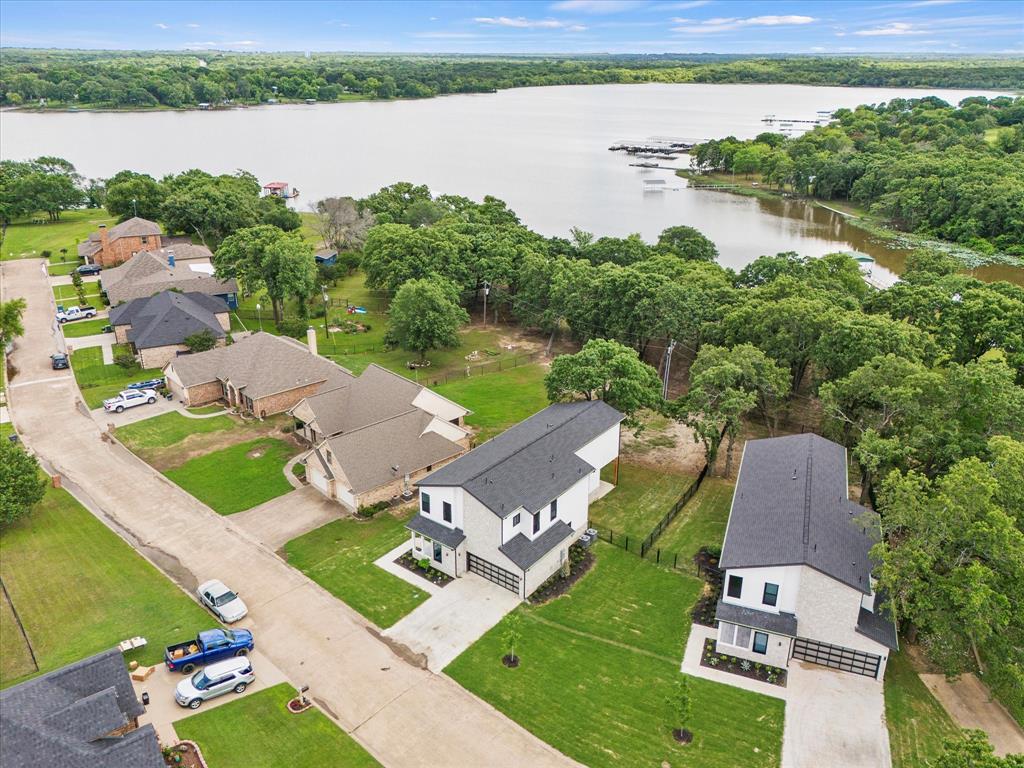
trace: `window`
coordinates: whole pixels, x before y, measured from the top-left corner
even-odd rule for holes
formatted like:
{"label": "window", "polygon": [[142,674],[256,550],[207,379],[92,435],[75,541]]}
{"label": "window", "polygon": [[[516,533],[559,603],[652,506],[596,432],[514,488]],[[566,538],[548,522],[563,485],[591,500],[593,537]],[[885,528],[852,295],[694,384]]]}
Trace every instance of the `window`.
{"label": "window", "polygon": [[512,526],[515,527],[519,525],[521,520],[521,514],[518,513],[513,516],[512,521]]}
{"label": "window", "polygon": [[763,597],[762,601],[764,605],[776,606],[777,604],[778,590],[779,588],[777,584],[765,583]]}
{"label": "window", "polygon": [[735,575],[729,575],[728,588],[727,593],[729,597],[737,598],[741,598],[743,578]]}
{"label": "window", "polygon": [[753,651],[759,654],[766,654],[767,650],[768,634],[763,632],[754,632]]}
{"label": "window", "polygon": [[540,513],[533,513],[533,533],[538,533],[540,529]]}
{"label": "window", "polygon": [[443,521],[448,522],[452,522],[452,508],[450,503],[445,500],[442,504]]}
{"label": "window", "polygon": [[435,541],[433,544],[433,557],[434,561],[440,563],[442,560],[442,546],[440,543]]}
{"label": "window", "polygon": [[551,502],[550,507],[550,520],[554,521],[557,517],[557,507],[558,501],[556,499]]}
{"label": "window", "polygon": [[430,495],[424,492],[421,492],[421,509],[424,514],[430,514]]}

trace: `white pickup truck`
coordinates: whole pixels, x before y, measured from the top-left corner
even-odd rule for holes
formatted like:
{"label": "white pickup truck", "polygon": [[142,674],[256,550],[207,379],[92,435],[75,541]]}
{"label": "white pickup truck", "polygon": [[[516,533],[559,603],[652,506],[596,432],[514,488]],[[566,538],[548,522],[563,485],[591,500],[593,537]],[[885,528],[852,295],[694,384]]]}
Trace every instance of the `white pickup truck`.
{"label": "white pickup truck", "polygon": [[136,390],[131,389],[122,391],[116,396],[103,401],[103,407],[105,411],[121,413],[127,408],[134,407],[138,405],[155,403],[158,395],[154,389]]}
{"label": "white pickup truck", "polygon": [[58,323],[62,324],[66,322],[95,317],[97,313],[96,309],[90,306],[82,307],[69,307],[57,312],[56,317]]}

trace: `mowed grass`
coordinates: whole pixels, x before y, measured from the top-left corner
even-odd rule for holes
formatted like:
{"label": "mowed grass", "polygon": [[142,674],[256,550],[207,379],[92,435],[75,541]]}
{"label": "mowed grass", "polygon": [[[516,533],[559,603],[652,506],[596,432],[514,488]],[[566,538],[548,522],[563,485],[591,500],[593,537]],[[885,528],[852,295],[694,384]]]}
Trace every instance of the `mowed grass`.
{"label": "mowed grass", "polygon": [[[101,407],[104,399],[114,396],[131,383],[157,378],[163,375],[161,369],[146,369],[134,368],[128,371],[114,364],[104,365],[102,358],[102,351],[98,346],[74,351],[71,356],[71,366],[85,402],[90,409]],[[145,405],[137,407],[145,408]]]}
{"label": "mowed grass", "polygon": [[[77,298],[77,291],[74,285],[57,285],[52,288],[56,303],[62,302],[67,303],[68,300],[73,300]],[[93,296],[99,297],[100,291],[98,283],[94,281],[83,283],[83,292],[86,297]]]}
{"label": "mowed grass", "polygon": [[[7,228],[2,247],[2,258],[6,260],[27,257],[40,257],[43,250],[49,250],[52,254],[51,261],[59,261],[63,259],[73,260],[77,258],[77,243],[86,240],[89,234],[96,230],[101,223],[112,225],[117,220],[108,215],[103,208],[68,211],[61,214],[61,221],[54,223],[33,224],[25,221],[13,223]],[[67,256],[61,255],[61,248],[67,248]],[[46,218],[46,214],[40,214],[38,218]]]}
{"label": "mowed grass", "polygon": [[[140,635],[147,638],[149,645],[125,655],[144,664],[159,663],[165,646],[216,624],[209,614],[63,490],[51,488],[29,516],[4,528],[0,536],[0,574],[24,625],[42,672],[47,671],[113,647],[124,638]],[[5,657],[0,684],[17,682],[16,667],[10,668]],[[5,612],[2,617],[5,650],[8,645],[8,633],[14,631]]]}
{"label": "mowed grass", "polygon": [[[630,536],[630,549],[634,539],[638,544],[667,512],[694,478],[690,476],[627,461],[620,460],[618,484],[615,489],[591,506],[589,513],[591,524],[603,531],[613,531],[616,538]],[[610,482],[614,480],[613,465],[608,465],[602,474],[603,479]]]}
{"label": "mowed grass", "polygon": [[284,548],[288,562],[381,628],[387,628],[411,611],[429,596],[426,592],[374,565],[374,561],[410,537],[403,524],[416,512],[413,508],[394,515],[385,511],[368,520],[348,518],[334,521],[287,543]]}
{"label": "mowed grass", "polygon": [[347,768],[369,768],[380,765],[362,747],[315,707],[297,716],[286,711],[286,703],[295,696],[295,689],[283,683],[255,693],[246,694],[223,706],[193,715],[175,723],[175,730],[180,738],[195,741],[200,747],[207,762],[214,768],[277,768],[281,766],[343,766]]}
{"label": "mowed grass", "polygon": [[943,739],[958,735],[959,731],[949,716],[916,673],[906,652],[890,653],[885,673],[884,688],[886,719],[889,732],[893,768],[925,768],[934,764],[935,759],[941,754]]}
{"label": "mowed grass", "polygon": [[116,428],[116,436],[125,446],[147,461],[156,450],[177,444],[195,434],[205,434],[230,430],[239,423],[227,415],[200,419],[192,419],[175,412],[169,412],[155,417]]}
{"label": "mowed grass", "polygon": [[292,487],[283,474],[284,466],[299,450],[296,446],[278,439],[266,437],[241,443],[191,459],[178,466],[164,472],[165,476],[220,514],[227,515],[249,509],[291,491]]}
{"label": "mowed grass", "polygon": [[775,768],[780,762],[784,702],[697,678],[691,678],[694,743],[682,747],[669,734],[673,724],[667,699],[673,689],[690,623],[688,613],[699,587],[694,579],[659,567],[600,541],[596,547],[598,563],[568,595],[541,607],[520,607],[522,640],[516,650],[522,665],[511,671],[499,662],[507,650],[502,640],[505,621],[496,626],[447,667],[445,673],[557,749],[591,768],[614,766],[734,766]]}
{"label": "mowed grass", "polygon": [[732,481],[708,477],[694,496],[656,540],[655,547],[667,552],[678,554],[680,558],[689,558],[705,545],[722,546],[731,506],[734,485]]}
{"label": "mowed grass", "polygon": [[0,594],[0,687],[7,681],[15,680],[26,676],[36,671],[29,647],[18,625],[17,620],[11,605],[5,595]]}
{"label": "mowed grass", "polygon": [[533,363],[516,367],[502,372],[482,375],[452,381],[434,388],[437,393],[473,411],[466,419],[466,423],[478,430],[477,443],[483,442],[546,407],[548,403],[543,381],[548,369],[540,364]]}
{"label": "mowed grass", "polygon": [[[104,329],[109,323],[109,318],[95,318],[62,324],[60,327],[66,339],[80,338],[86,336],[102,334]],[[114,337],[111,332],[110,338],[112,342]]]}
{"label": "mowed grass", "polygon": [[55,261],[52,259],[48,262],[47,271],[50,276],[56,276],[69,275],[74,271],[82,264],[82,260],[62,261]]}

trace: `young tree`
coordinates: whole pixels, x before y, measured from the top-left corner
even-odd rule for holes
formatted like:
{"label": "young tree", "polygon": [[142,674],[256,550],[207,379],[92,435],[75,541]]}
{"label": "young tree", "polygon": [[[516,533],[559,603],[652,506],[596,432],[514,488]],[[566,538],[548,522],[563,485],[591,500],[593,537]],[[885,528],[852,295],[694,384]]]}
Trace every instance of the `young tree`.
{"label": "young tree", "polygon": [[425,361],[427,351],[440,347],[458,346],[458,329],[469,321],[469,316],[458,303],[458,292],[455,286],[441,278],[409,280],[399,288],[390,307],[390,327],[388,331],[389,338],[405,349],[418,352],[420,361]]}
{"label": "young tree", "polygon": [[216,344],[216,339],[213,334],[208,328],[184,338],[184,343],[190,352],[197,353],[213,349]]}
{"label": "young tree", "polygon": [[27,453],[18,445],[4,439],[0,444],[0,525],[7,525],[28,514],[32,507],[42,499],[45,492],[46,482],[40,474],[39,464],[35,457]]}
{"label": "young tree", "polygon": [[692,714],[692,697],[690,691],[689,678],[681,674],[674,683],[672,692],[667,700],[670,713],[670,723],[675,740],[684,743],[692,742],[693,734],[688,729]]}
{"label": "young tree", "polygon": [[709,475],[713,470],[720,446],[723,432],[728,439],[726,477],[730,475],[733,443],[740,430],[743,415],[755,407],[757,398],[755,393],[746,391],[737,383],[738,371],[723,367],[710,368],[700,379],[691,378],[691,386],[688,394],[670,404],[669,411],[674,417],[693,429],[695,441],[703,443]]}
{"label": "young tree", "polygon": [[4,350],[15,338],[23,335],[24,331],[22,318],[27,305],[25,298],[15,298],[0,303],[0,350]]}
{"label": "young tree", "polygon": [[84,282],[80,273],[75,269],[71,274],[72,284],[77,294],[79,305],[85,305],[86,302],[84,288]]}
{"label": "young tree", "polygon": [[643,408],[660,409],[663,403],[661,396],[661,382],[654,368],[641,361],[634,350],[618,342],[602,339],[590,339],[577,354],[557,356],[552,362],[544,382],[550,402],[570,401],[582,398],[587,400],[602,399],[625,415],[627,425],[637,426],[636,413]]}
{"label": "young tree", "polygon": [[503,660],[507,666],[514,667],[519,665],[519,659],[516,652],[522,639],[522,635],[520,630],[521,624],[521,616],[514,612],[507,615],[504,621],[504,628],[502,634],[503,645],[507,651],[507,653]]}

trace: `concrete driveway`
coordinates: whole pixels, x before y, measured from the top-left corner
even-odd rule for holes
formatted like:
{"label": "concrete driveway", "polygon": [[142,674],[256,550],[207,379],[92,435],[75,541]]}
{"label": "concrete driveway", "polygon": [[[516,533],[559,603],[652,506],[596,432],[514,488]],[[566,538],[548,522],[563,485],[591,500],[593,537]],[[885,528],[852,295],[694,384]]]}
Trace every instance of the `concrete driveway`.
{"label": "concrete driveway", "polygon": [[788,668],[785,723],[783,743],[782,768],[819,768],[830,765],[841,765],[845,768],[888,768],[891,763],[888,732],[885,720],[882,684],[871,678],[827,669],[818,665],[792,660]]}
{"label": "concrete driveway", "polygon": [[158,396],[153,404],[144,404],[127,409],[119,414],[115,412],[107,412],[101,407],[91,410],[91,416],[101,427],[109,429],[110,425],[116,428],[142,421],[176,410],[183,410],[183,407],[178,405],[174,402]]}
{"label": "concrete driveway", "polygon": [[271,500],[251,509],[232,515],[232,521],[270,549],[277,551],[289,541],[334,520],[340,519],[343,509],[310,485]]}
{"label": "concrete driveway", "polygon": [[383,632],[385,636],[405,645],[412,651],[426,656],[428,669],[438,673],[497,623],[520,603],[519,596],[473,573],[467,573],[439,590],[399,622]]}
{"label": "concrete driveway", "polygon": [[[25,332],[11,360],[20,372],[8,391],[12,417],[28,448],[64,477],[66,486],[91,512],[121,532],[137,549],[188,590],[211,572],[243,591],[251,613],[246,624],[252,627],[262,652],[293,682],[312,685],[310,694],[323,710],[384,765],[396,768],[467,768],[485,765],[489,768],[559,768],[578,765],[448,678],[410,665],[372,632],[372,624],[281,559],[229,517],[220,516],[169,481],[118,444],[101,440],[102,429],[88,416],[73,378],[64,371],[51,371],[48,358],[33,351],[52,347],[52,292],[38,260],[0,261],[0,298],[26,297]],[[441,744],[445,748],[431,751],[429,744]]]}

